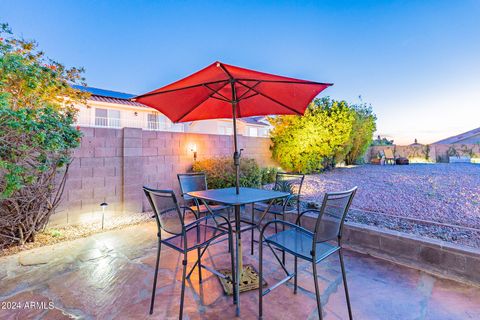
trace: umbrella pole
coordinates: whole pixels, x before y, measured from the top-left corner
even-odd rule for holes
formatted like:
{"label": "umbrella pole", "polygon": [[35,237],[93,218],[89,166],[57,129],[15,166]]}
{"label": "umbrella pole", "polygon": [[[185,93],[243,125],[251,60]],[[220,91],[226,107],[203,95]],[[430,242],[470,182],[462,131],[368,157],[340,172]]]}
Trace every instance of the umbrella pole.
{"label": "umbrella pole", "polygon": [[236,190],[236,194],[239,194],[239,184],[240,164],[240,154],[238,151],[237,133],[236,128],[236,118],[234,115],[233,120],[234,142],[234,147],[235,149],[233,157],[234,159],[235,171],[236,179],[235,184]]}
{"label": "umbrella pole", "polygon": [[233,156],[235,168],[236,182],[235,180],[236,194],[239,194],[239,186],[240,164],[240,158],[241,154],[238,150],[237,131],[236,115],[237,111],[237,99],[236,94],[235,85],[234,81],[231,82],[232,92],[232,113],[233,123],[234,145],[234,154]]}

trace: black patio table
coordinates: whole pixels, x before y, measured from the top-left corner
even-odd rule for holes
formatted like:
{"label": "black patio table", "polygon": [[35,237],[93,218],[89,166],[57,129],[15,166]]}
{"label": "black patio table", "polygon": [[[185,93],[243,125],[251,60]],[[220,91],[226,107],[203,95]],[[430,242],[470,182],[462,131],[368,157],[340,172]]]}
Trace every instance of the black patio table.
{"label": "black patio table", "polygon": [[[286,197],[290,195],[290,193],[252,188],[241,187],[237,195],[235,186],[230,188],[214,189],[200,191],[188,192],[187,194],[202,201],[207,206],[207,201],[233,206],[235,213],[236,256],[236,276],[235,287],[236,313],[238,317],[240,314],[239,286],[241,276],[241,272],[243,272],[242,253],[241,236],[241,232],[247,230],[258,227],[258,225],[251,221],[242,220],[240,214],[240,209],[242,205],[260,202],[270,201],[270,205],[273,203],[273,200]],[[247,224],[249,226],[241,230],[241,223]],[[260,220],[261,222],[265,213],[269,210],[270,206],[265,211]]]}

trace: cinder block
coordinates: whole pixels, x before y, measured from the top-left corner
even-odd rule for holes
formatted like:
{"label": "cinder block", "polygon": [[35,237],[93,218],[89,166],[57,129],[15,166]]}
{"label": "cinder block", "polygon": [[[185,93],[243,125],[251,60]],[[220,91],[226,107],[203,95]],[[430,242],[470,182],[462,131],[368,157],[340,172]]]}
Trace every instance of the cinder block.
{"label": "cinder block", "polygon": [[104,158],[104,166],[107,167],[122,167],[123,163],[123,161],[122,157],[108,157]]}
{"label": "cinder block", "polygon": [[77,158],[92,157],[94,156],[94,149],[92,148],[84,147],[86,148],[81,147],[74,150],[73,157]]}
{"label": "cinder block", "polygon": [[69,201],[73,200],[74,198],[76,201],[83,200],[88,200],[92,199],[93,195],[93,188],[87,188],[83,189],[79,189],[73,190],[68,191],[68,197]]}
{"label": "cinder block", "polygon": [[104,187],[105,185],[105,178],[103,177],[94,177],[90,178],[83,178],[82,181],[82,189],[90,189],[96,187]]}
{"label": "cinder block", "polygon": [[72,167],[74,168],[69,168],[69,172],[68,170],[67,177],[68,179],[73,178],[71,179],[86,177],[93,177],[93,168],[91,167],[81,168],[83,167]]}
{"label": "cinder block", "polygon": [[100,137],[90,137],[92,138],[88,138],[82,139],[82,147],[90,148],[101,147],[105,147],[106,142],[106,138]]}
{"label": "cinder block", "polygon": [[131,156],[133,157],[124,157],[123,160],[123,165],[125,169],[127,169],[131,167],[138,167],[143,165],[143,157],[139,156],[135,157]]}
{"label": "cinder block", "polygon": [[410,258],[415,257],[418,253],[418,242],[407,238],[403,238],[401,239],[395,236],[389,235],[388,234],[380,236],[380,250],[393,256],[400,256],[406,258]]}
{"label": "cinder block", "polygon": [[105,187],[94,187],[93,192],[93,198],[95,199],[102,198],[102,199],[106,197],[115,196],[115,189],[113,188],[107,187],[103,186]]}
{"label": "cinder block", "polygon": [[123,128],[123,135],[124,139],[129,138],[142,138],[142,129],[138,128]]}
{"label": "cinder block", "polygon": [[158,132],[154,131],[144,130],[142,133],[142,138],[144,141],[148,141],[150,139],[155,139],[156,137],[156,133]]}
{"label": "cinder block", "polygon": [[480,284],[480,257],[478,258],[471,257],[467,256],[466,259],[466,273],[468,277],[468,279],[477,283]]}
{"label": "cinder block", "polygon": [[116,155],[116,149],[118,148],[112,147],[96,147],[94,150],[94,156],[97,157],[115,157]]}
{"label": "cinder block", "polygon": [[421,245],[419,249],[419,252],[418,257],[420,262],[430,265],[438,267],[438,266],[443,264],[444,259],[443,252],[435,248],[425,245]]}
{"label": "cinder block", "polygon": [[91,137],[95,136],[94,135],[94,128],[90,127],[80,127],[80,131],[82,132],[82,136],[86,138]]}
{"label": "cinder block", "polygon": [[65,186],[65,190],[67,190],[78,189],[82,187],[82,181],[81,177],[71,177],[73,178],[67,177]]}
{"label": "cinder block", "polygon": [[115,138],[117,135],[116,130],[117,132],[117,129],[105,128],[95,128],[94,131],[94,136],[100,138]]}
{"label": "cinder block", "polygon": [[115,176],[115,167],[94,167],[93,170],[93,176],[96,177],[111,177]]}
{"label": "cinder block", "polygon": [[124,170],[123,175],[125,183],[129,183],[137,181],[143,176],[143,170],[142,166],[137,166],[139,167],[135,167],[128,169],[130,170]]}
{"label": "cinder block", "polygon": [[356,228],[350,228],[348,234],[348,238],[345,239],[346,243],[376,249],[380,249],[380,242],[379,235],[375,233],[369,231]]}
{"label": "cinder block", "polygon": [[145,156],[156,156],[157,154],[157,148],[147,147],[145,147],[144,146],[142,155]]}
{"label": "cinder block", "polygon": [[138,148],[142,147],[142,139],[138,138],[129,138],[125,137],[123,140],[123,147],[126,148]]}
{"label": "cinder block", "polygon": [[117,186],[122,186],[123,184],[123,180],[121,176],[117,176],[113,177],[105,177],[105,186],[110,188],[114,188]]}
{"label": "cinder block", "polygon": [[142,148],[140,147],[138,148],[124,148],[124,153],[122,154],[126,157],[138,156],[142,156]]}
{"label": "cinder block", "polygon": [[123,148],[123,138],[111,137],[107,138],[105,138],[105,147],[118,147]]}
{"label": "cinder block", "polygon": [[83,158],[81,159],[80,160],[80,166],[83,168],[87,167],[85,168],[103,167],[104,165],[104,159],[102,158]]}
{"label": "cinder block", "polygon": [[443,250],[443,260],[444,262],[442,268],[451,272],[463,274],[466,270],[466,256],[464,255],[456,254],[452,252],[447,250]]}

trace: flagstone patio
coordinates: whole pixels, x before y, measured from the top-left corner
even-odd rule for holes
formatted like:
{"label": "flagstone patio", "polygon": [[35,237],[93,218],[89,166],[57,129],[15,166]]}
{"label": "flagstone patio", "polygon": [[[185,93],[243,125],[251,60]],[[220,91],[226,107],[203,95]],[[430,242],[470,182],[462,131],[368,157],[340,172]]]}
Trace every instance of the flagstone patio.
{"label": "flagstone patio", "polygon": [[[151,222],[95,235],[86,238],[31,250],[17,255],[0,258],[0,319],[176,319],[178,314],[181,279],[181,257],[171,249],[162,250],[154,315],[150,316],[148,311],[156,251],[156,225]],[[350,251],[345,251],[345,261],[353,311],[354,319],[478,319],[480,315],[480,288],[438,278],[423,272]],[[293,283],[281,286],[265,297],[264,302],[265,319],[317,319],[313,280],[309,264],[300,264],[299,292],[293,295]],[[217,278],[205,271],[203,283],[199,285],[196,271],[187,284],[184,313],[186,319],[228,319],[236,317],[231,297],[225,296]],[[319,265],[319,278],[325,319],[348,319],[340,269],[337,258],[332,256]],[[224,242],[210,248],[204,263],[220,268],[229,266],[228,243]],[[241,293],[241,319],[256,319],[258,312],[258,291]],[[264,267],[267,282],[271,284],[283,277],[282,270],[275,262],[269,250],[265,250],[267,258]],[[246,252],[245,263],[251,263],[257,266],[256,251],[253,256]],[[195,261],[197,255],[193,252],[189,259],[189,266]],[[248,237],[244,237],[245,248],[249,247]],[[291,258],[286,265],[292,267]]]}

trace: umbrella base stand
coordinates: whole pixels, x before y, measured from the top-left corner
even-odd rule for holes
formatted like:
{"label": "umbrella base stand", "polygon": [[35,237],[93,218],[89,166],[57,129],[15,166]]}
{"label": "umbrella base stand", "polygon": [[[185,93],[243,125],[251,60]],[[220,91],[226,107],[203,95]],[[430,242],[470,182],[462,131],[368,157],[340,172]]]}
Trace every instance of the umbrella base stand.
{"label": "umbrella base stand", "polygon": [[[239,288],[240,293],[252,290],[259,289],[259,275],[255,268],[250,263],[244,266],[241,280],[239,284],[240,290]],[[225,278],[218,277],[221,283],[225,293],[228,295],[233,295],[232,283],[230,279],[231,275],[231,269],[222,269],[218,271],[228,277]],[[263,286],[266,287],[268,283],[264,282]]]}

